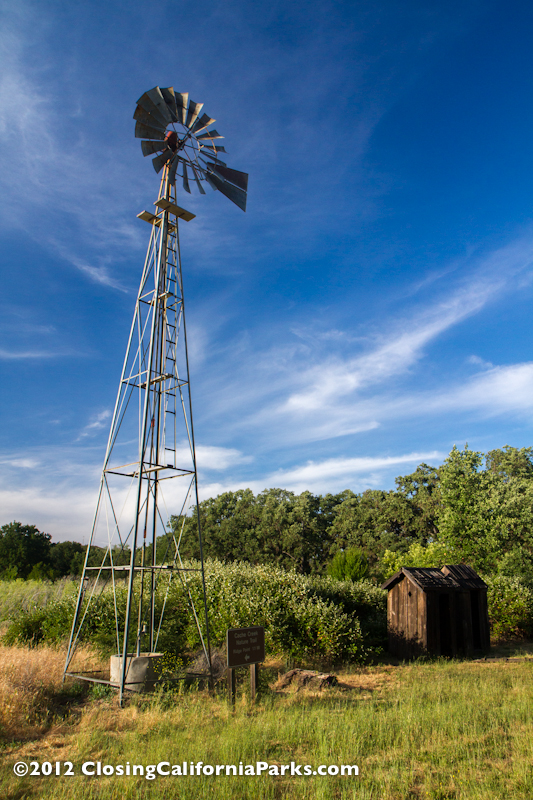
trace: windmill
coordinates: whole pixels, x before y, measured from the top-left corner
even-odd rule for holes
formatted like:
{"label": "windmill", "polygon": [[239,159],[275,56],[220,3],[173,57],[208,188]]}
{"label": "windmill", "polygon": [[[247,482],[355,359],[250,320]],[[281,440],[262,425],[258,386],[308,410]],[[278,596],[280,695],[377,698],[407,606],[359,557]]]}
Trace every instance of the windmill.
{"label": "windmill", "polygon": [[216,121],[205,113],[200,116],[204,104],[189,101],[188,94],[175,93],[173,88],[155,88],[143,94],[138,101],[134,117],[136,121],[135,136],[145,140],[140,143],[144,157],[159,152],[152,162],[158,174],[167,164],[169,184],[175,185],[177,175],[182,178],[184,190],[190,193],[190,181],[194,180],[200,193],[205,194],[204,183],[221,192],[245,212],[246,208],[248,174],[231,169],[219,158],[219,153],[225,153],[225,148],[214,143],[223,137],[215,130],[207,130]]}
{"label": "windmill", "polygon": [[[205,184],[222,193],[245,212],[248,174],[230,168],[219,157],[226,150],[217,143],[221,135],[209,127],[216,121],[201,111],[204,106],[171,89],[155,87],[141,96],[134,114],[136,138],[140,138],[143,155],[153,155],[154,170],[162,175],[154,212],[144,210],[137,216],[152,226],[107,444],[92,529],[86,553],[67,652],[64,675],[118,687],[121,704],[125,690],[135,690],[154,682],[161,654],[158,649],[169,594],[173,581],[181,582],[210,676],[211,672],[210,644],[198,493],[197,467],[191,396],[179,232],[179,221],[189,222],[196,216],[176,204],[176,179],[180,176],[185,191],[191,193],[191,182],[205,195]],[[114,607],[113,646],[109,674],[89,670],[81,657],[79,646],[101,607],[102,594],[112,590]],[[192,502],[196,507],[197,543],[200,556],[197,566],[185,565],[180,552],[187,510]],[[181,529],[169,536],[166,529],[169,503],[179,502]]]}

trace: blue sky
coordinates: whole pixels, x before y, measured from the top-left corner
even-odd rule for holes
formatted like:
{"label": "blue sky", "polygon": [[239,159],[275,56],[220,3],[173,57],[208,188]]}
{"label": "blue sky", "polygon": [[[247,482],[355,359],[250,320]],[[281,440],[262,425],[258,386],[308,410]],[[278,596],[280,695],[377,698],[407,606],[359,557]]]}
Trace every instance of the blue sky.
{"label": "blue sky", "polygon": [[183,206],[198,215],[182,232],[192,383],[202,497],[248,486],[257,491],[273,486],[317,492],[393,487],[395,475],[410,473],[421,461],[439,465],[454,444],[480,449],[532,445],[533,393],[531,318],[533,287],[533,9],[529,3],[477,2],[245,2],[55,2],[3,2],[0,23],[0,264],[3,290],[0,297],[1,445],[0,521],[31,522],[59,539],[87,540],[109,425],[149,232],[136,214],[157,199],[158,179],[133,135],[135,100],[154,85],[171,86],[203,104],[225,138],[228,165],[250,173],[248,209],[245,215],[219,193],[178,195]]}

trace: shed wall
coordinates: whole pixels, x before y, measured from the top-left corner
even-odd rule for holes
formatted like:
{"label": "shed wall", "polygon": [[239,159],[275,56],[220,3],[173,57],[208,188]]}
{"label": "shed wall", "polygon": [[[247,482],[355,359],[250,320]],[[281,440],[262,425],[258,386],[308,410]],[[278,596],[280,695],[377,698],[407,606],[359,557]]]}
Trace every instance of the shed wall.
{"label": "shed wall", "polygon": [[422,654],[426,648],[427,627],[426,616],[426,594],[405,579],[392,586],[388,596],[388,617],[389,651],[403,658],[408,658]]}

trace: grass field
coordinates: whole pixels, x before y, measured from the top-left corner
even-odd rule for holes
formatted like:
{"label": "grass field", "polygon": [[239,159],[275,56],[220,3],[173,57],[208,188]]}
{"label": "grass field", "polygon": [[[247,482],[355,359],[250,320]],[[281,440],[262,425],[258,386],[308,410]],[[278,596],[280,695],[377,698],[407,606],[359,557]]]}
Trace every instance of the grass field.
{"label": "grass field", "polygon": [[[0,647],[0,721],[3,741],[0,797],[12,800],[25,798],[123,800],[131,798],[206,798],[262,800],[268,798],[372,798],[379,800],[490,798],[524,799],[533,797],[533,658],[511,661],[417,663],[412,665],[363,667],[339,674],[339,686],[316,692],[275,691],[276,672],[284,665],[272,663],[264,673],[274,690],[265,685],[262,697],[253,707],[243,692],[232,712],[223,696],[211,697],[197,689],[133,698],[124,709],[117,708],[115,696],[98,697],[98,690],[82,694],[77,686],[61,692],[62,653],[45,647],[31,650]],[[301,765],[359,765],[359,776],[233,776],[131,777],[81,775],[81,764],[88,761],[111,765],[199,762],[212,765],[255,764],[259,761],[280,767],[293,761]],[[15,777],[12,766],[18,762],[72,762],[75,775]]]}

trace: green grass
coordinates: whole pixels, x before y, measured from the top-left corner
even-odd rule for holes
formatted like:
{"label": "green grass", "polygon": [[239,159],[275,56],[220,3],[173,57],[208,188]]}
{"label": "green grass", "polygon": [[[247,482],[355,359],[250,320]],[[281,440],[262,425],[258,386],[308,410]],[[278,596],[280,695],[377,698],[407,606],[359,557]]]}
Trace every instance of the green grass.
{"label": "green grass", "polygon": [[[4,746],[0,795],[7,800],[42,798],[49,800],[127,800],[135,798],[162,798],[236,800],[355,798],[385,800],[428,798],[435,800],[481,800],[507,798],[529,800],[533,795],[533,659],[515,662],[438,662],[396,667],[359,668],[349,674],[341,674],[339,687],[316,693],[266,693],[254,707],[241,695],[233,712],[224,699],[192,691],[133,699],[125,709],[117,709],[115,697],[87,700],[78,714],[51,727],[39,738]],[[80,777],[16,778],[11,771],[14,762],[70,760],[78,767],[85,760],[110,764],[200,761],[209,764],[255,764],[256,760],[278,764],[358,764],[360,777],[159,777],[152,781],[137,777]]]}
{"label": "green grass", "polygon": [[0,623],[10,620],[22,610],[27,611],[36,606],[44,606],[52,602],[57,602],[73,595],[77,592],[79,582],[66,578],[54,582],[38,580],[25,580],[19,579],[11,581],[0,580]]}

